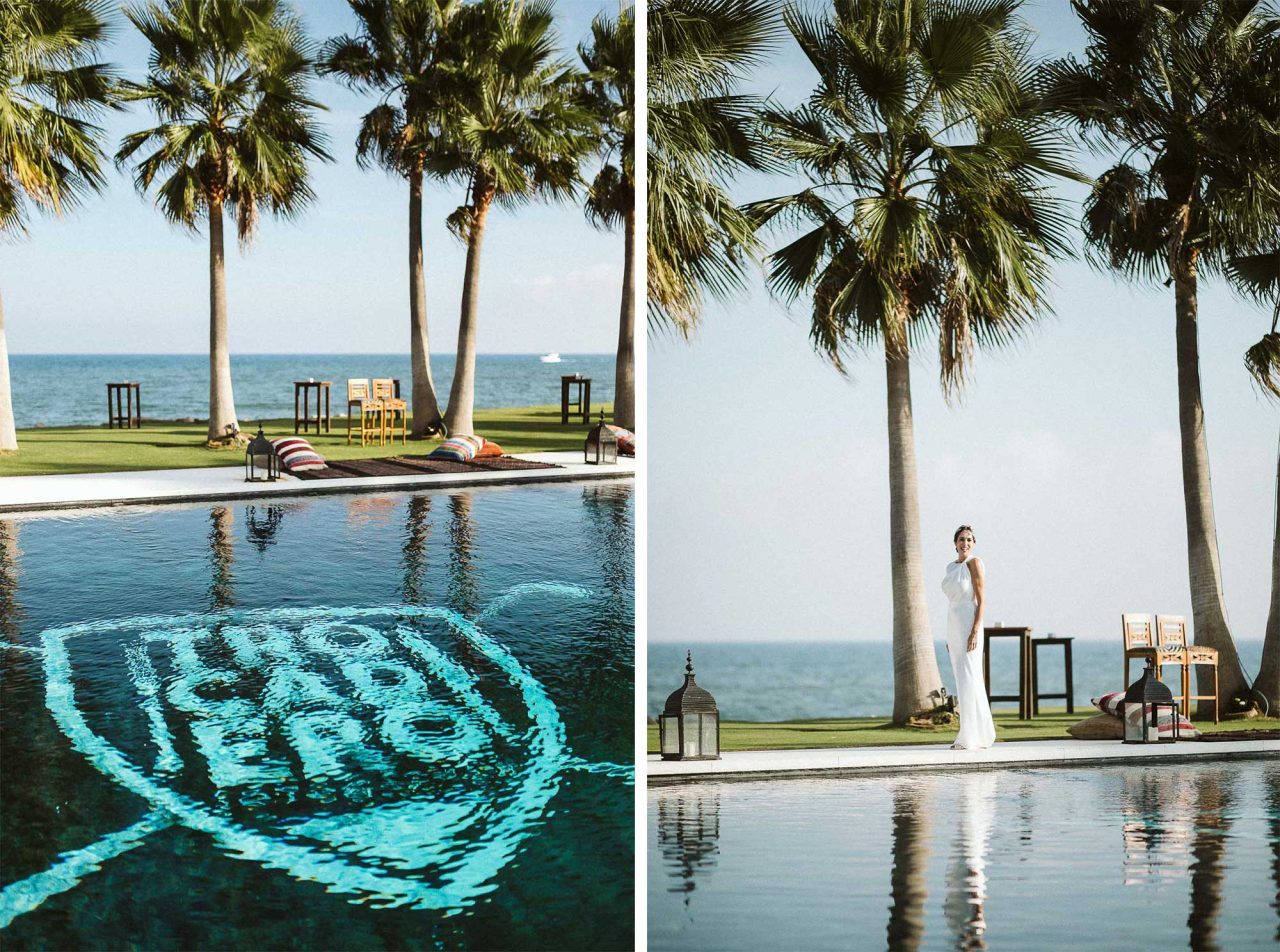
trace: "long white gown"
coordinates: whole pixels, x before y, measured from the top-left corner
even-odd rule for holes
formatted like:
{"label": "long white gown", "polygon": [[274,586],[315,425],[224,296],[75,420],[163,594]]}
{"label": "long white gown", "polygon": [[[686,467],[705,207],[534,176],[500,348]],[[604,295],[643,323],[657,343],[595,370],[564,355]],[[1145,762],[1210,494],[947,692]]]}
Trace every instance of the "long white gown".
{"label": "long white gown", "polygon": [[954,744],[965,749],[982,749],[992,747],[996,734],[983,679],[983,647],[981,637],[974,652],[966,650],[976,611],[970,567],[967,558],[963,563],[952,560],[947,567],[942,587],[949,600],[947,642],[955,680],[960,729]]}

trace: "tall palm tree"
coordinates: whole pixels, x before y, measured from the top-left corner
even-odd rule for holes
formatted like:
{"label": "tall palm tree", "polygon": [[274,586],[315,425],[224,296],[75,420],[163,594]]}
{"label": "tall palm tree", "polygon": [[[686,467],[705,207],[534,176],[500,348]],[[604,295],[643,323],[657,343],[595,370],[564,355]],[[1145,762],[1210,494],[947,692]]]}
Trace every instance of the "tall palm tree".
{"label": "tall palm tree", "polygon": [[338,76],[353,88],[378,93],[382,101],[364,116],[357,139],[357,160],[363,168],[374,162],[409,181],[409,301],[412,378],[413,438],[421,438],[438,431],[443,423],[431,372],[425,286],[422,222],[423,181],[427,157],[440,127],[442,111],[448,108],[444,93],[449,25],[461,4],[456,0],[348,0],[361,25],[360,35],[331,38],[322,52],[318,71]]}
{"label": "tall palm tree", "polygon": [[887,386],[894,661],[894,722],[934,706],[941,685],[924,597],[909,364],[910,352],[936,330],[944,390],[950,395],[962,387],[975,345],[1001,345],[1022,332],[1042,308],[1052,255],[1065,253],[1065,217],[1043,184],[1050,175],[1077,176],[1066,163],[1064,141],[1034,110],[1032,66],[1009,0],[977,0],[960,6],[940,0],[847,0],[828,15],[810,15],[788,7],[783,19],[820,77],[806,104],[795,110],[772,108],[761,114],[771,147],[813,184],[797,193],[755,203],[746,209],[757,224],[792,224],[806,230],[768,258],[770,288],[787,302],[811,294],[811,338],[816,348],[842,372],[847,351],[877,346],[884,352]]}
{"label": "tall palm tree", "polygon": [[466,182],[468,201],[450,216],[449,225],[467,244],[456,362],[445,422],[450,434],[473,433],[475,361],[481,250],[489,211],[494,204],[511,208],[540,197],[554,199],[570,196],[579,181],[578,164],[592,147],[591,120],[579,93],[581,74],[558,56],[553,29],[554,19],[550,0],[483,0],[463,7],[456,18],[458,45],[453,64],[455,83],[445,127],[430,162],[429,171]]}
{"label": "tall palm tree", "polygon": [[[1072,56],[1051,65],[1050,96],[1104,151],[1122,145],[1124,155],[1100,177],[1086,203],[1083,228],[1093,263],[1139,280],[1166,279],[1173,284],[1180,434],[1191,597],[1196,642],[1218,649],[1221,692],[1229,698],[1249,687],[1227,621],[1222,588],[1199,371],[1197,286],[1201,276],[1220,271],[1233,250],[1275,236],[1280,208],[1280,182],[1273,176],[1280,147],[1280,96],[1271,88],[1280,40],[1280,21],[1258,0],[1072,0],[1089,37],[1083,63]],[[1198,673],[1200,695],[1211,693],[1206,669]]]}
{"label": "tall palm tree", "polygon": [[[1240,290],[1259,301],[1273,304],[1273,314],[1270,332],[1266,334],[1246,352],[1245,361],[1248,370],[1261,390],[1270,397],[1280,399],[1280,271],[1280,250],[1270,250],[1232,256],[1227,266],[1232,283]],[[1270,713],[1280,712],[1280,453],[1278,453],[1271,575],[1271,594],[1260,667],[1252,688],[1265,696]],[[1280,154],[1276,154],[1276,164],[1280,167]]]}
{"label": "tall palm tree", "polygon": [[622,222],[624,231],[624,269],[615,373],[614,424],[630,429],[635,428],[634,336],[635,332],[634,277],[635,243],[635,90],[634,7],[626,7],[615,20],[601,14],[593,21],[591,42],[579,46],[579,54],[587,71],[586,88],[587,103],[602,131],[598,147],[605,160],[590,187],[585,208],[590,220],[602,227],[611,228]]}
{"label": "tall palm tree", "polygon": [[251,240],[262,204],[279,217],[293,217],[313,196],[307,182],[308,156],[329,159],[311,114],[322,107],[308,96],[311,61],[301,22],[277,0],[161,0],[127,9],[125,14],[151,44],[148,78],[145,83],[123,82],[123,99],[149,103],[161,124],[126,136],[115,158],[123,164],[145,149],[152,149],[136,162],[135,183],[142,193],[155,186],[156,203],[168,219],[194,229],[207,217],[209,228],[210,309],[210,405],[207,437],[212,445],[239,439],[229,360],[223,230],[225,207],[233,210],[242,248]]}
{"label": "tall palm tree", "polygon": [[647,289],[649,326],[656,330],[673,330],[688,338],[699,321],[705,294],[721,299],[741,287],[746,261],[759,247],[751,224],[725,190],[735,175],[765,166],[755,133],[754,116],[761,104],[759,97],[738,93],[738,88],[752,70],[766,62],[777,33],[777,4],[771,0],[652,0],[648,5],[648,155],[646,185],[648,190]]}
{"label": "tall palm tree", "polygon": [[[112,67],[94,61],[108,32],[105,23],[107,4],[96,0],[8,0],[0,5],[0,237],[24,234],[30,206],[56,214],[73,205],[86,192],[99,190],[105,183],[99,168],[104,155],[99,142],[100,130],[92,121],[109,105],[114,81]],[[13,412],[3,308],[0,303],[0,452],[18,450]]]}

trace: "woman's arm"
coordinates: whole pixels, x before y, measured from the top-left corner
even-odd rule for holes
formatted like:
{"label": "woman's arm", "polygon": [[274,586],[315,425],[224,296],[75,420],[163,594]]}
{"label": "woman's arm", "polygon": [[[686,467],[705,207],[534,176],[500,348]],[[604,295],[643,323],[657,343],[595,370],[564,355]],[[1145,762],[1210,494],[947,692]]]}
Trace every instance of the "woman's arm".
{"label": "woman's arm", "polygon": [[982,626],[983,611],[985,604],[984,571],[981,561],[976,556],[967,562],[970,573],[974,595],[975,608],[973,625],[967,643],[966,650],[971,652],[977,649],[978,643],[978,636]]}

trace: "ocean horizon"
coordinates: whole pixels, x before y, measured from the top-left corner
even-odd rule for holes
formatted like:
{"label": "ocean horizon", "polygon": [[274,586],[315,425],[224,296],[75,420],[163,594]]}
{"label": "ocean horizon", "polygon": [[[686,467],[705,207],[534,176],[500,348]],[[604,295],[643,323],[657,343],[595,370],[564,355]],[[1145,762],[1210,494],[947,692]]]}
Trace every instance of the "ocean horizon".
{"label": "ocean horizon", "polygon": [[[852,717],[890,717],[893,701],[891,639],[872,641],[712,642],[649,642],[646,711],[651,718],[660,713],[668,695],[683,683],[686,650],[691,650],[698,684],[711,692],[724,720],[766,722]],[[1073,639],[1073,671],[1074,705],[1082,719],[1094,713],[1089,699],[1126,688],[1122,681],[1123,651],[1119,639]],[[991,667],[994,694],[1017,693],[1017,647],[1013,639],[993,643]],[[1064,692],[1063,650],[1045,647],[1039,650],[1040,684],[1044,692]],[[1247,675],[1254,676],[1260,664],[1263,641],[1258,639],[1235,642]],[[944,640],[934,641],[938,667],[948,692],[955,688]],[[1131,662],[1131,681],[1140,675],[1140,664]],[[1063,700],[1046,700],[1042,706],[1063,707]],[[1015,709],[1015,703],[995,704],[996,710]]]}
{"label": "ocean horizon", "polygon": [[[106,424],[106,383],[127,381],[140,383],[143,417],[154,420],[203,420],[208,418],[208,353],[172,354],[9,354],[15,423],[19,429]],[[407,353],[345,353],[231,354],[233,389],[237,417],[245,424],[268,418],[292,418],[294,380],[331,380],[331,411],[334,418],[346,413],[345,382],[348,378],[392,377],[400,379],[404,397],[410,398],[411,360]],[[560,363],[542,363],[539,354],[477,354],[475,400],[476,409],[559,404],[560,375],[578,373],[591,379],[592,407],[613,401],[615,354],[561,354]],[[447,403],[456,357],[451,354],[430,357],[437,398],[442,406]]]}

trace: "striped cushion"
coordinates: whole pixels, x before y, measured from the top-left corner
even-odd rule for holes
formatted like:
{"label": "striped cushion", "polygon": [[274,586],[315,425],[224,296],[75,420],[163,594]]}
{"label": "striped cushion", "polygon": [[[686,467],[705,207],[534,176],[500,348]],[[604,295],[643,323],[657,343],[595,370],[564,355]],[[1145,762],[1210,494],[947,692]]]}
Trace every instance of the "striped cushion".
{"label": "striped cushion", "polygon": [[322,469],[327,468],[324,460],[304,438],[290,437],[271,441],[282,466],[293,472],[297,472]]}
{"label": "striped cushion", "polygon": [[610,430],[614,433],[618,441],[618,454],[635,457],[636,439],[635,434],[631,431],[616,425],[610,424],[606,424]]}
{"label": "striped cushion", "polygon": [[[1125,705],[1124,700],[1124,692],[1113,692],[1097,698],[1091,699],[1092,703],[1105,713],[1120,717],[1124,716]],[[1198,737],[1200,733],[1184,715],[1179,714],[1179,736],[1191,739]],[[1162,713],[1157,721],[1157,734],[1166,735],[1172,732],[1172,720],[1168,714]]]}
{"label": "striped cushion", "polygon": [[430,453],[428,458],[451,460],[457,462],[467,462],[475,458],[484,447],[485,441],[483,437],[475,436],[455,436],[444,441]]}

